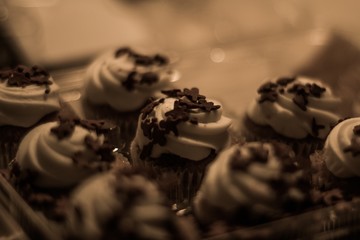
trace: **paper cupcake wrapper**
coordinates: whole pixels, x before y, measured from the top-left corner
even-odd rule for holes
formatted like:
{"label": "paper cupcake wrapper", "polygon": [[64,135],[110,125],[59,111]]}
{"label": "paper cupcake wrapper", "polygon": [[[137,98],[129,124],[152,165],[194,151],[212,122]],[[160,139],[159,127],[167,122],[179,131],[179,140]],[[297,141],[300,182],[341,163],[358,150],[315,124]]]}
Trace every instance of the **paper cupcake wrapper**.
{"label": "paper cupcake wrapper", "polygon": [[147,169],[154,172],[159,185],[163,187],[170,201],[173,205],[175,210],[180,210],[190,206],[190,203],[200,187],[202,180],[204,176],[206,165],[200,167],[198,166],[192,168],[168,167],[158,166],[155,161],[143,161],[138,158],[139,147],[134,144],[131,147],[132,164],[136,167],[141,167]]}

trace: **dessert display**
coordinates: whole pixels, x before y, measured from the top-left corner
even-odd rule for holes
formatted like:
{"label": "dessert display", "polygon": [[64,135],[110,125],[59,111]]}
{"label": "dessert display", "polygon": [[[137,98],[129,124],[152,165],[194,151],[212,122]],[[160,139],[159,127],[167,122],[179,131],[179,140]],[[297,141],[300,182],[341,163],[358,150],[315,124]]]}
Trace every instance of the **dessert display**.
{"label": "dessert display", "polygon": [[342,118],[339,110],[342,102],[340,98],[335,96],[330,88],[326,84],[319,80],[302,76],[294,77],[282,77],[265,83],[257,89],[258,97],[252,101],[248,108],[244,123],[243,133],[247,140],[268,140],[275,139],[291,145],[297,154],[307,156],[317,149],[321,149],[325,139],[329,133],[331,128]]}
{"label": "dessert display", "polygon": [[152,169],[157,173],[159,180],[169,183],[169,195],[171,199],[177,203],[190,200],[197,190],[202,179],[205,170],[207,166],[216,156],[220,151],[230,144],[230,139],[228,129],[231,123],[231,119],[223,115],[223,110],[221,104],[216,101],[207,99],[205,96],[200,94],[199,89],[195,88],[176,89],[161,92],[166,96],[152,102],[143,109],[139,118],[137,132],[131,144],[131,159],[134,165],[147,167]]}
{"label": "dessert display", "polygon": [[267,222],[287,215],[291,213],[299,212],[309,205],[310,200],[309,191],[309,186],[307,186],[304,173],[297,167],[293,152],[286,145],[276,142],[272,143],[250,142],[242,145],[236,144],[220,153],[216,159],[210,166],[206,174],[203,182],[193,202],[193,209],[195,216],[202,225],[210,225],[216,222],[223,221],[230,225],[233,224],[252,225]]}
{"label": "dessert display", "polygon": [[117,155],[113,152],[114,147],[105,138],[104,132],[109,130],[104,122],[100,122],[60,117],[58,122],[51,122],[40,125],[30,131],[23,139],[20,144],[15,158],[11,165],[10,180],[16,189],[31,206],[44,212],[48,217],[56,220],[62,217],[62,213],[59,209],[62,205],[67,195],[72,188],[86,179],[95,174],[117,168],[128,167],[128,161],[122,157]]}
{"label": "dessert display", "polygon": [[177,218],[168,206],[166,198],[152,179],[136,170],[121,170],[115,172],[100,174],[93,177],[86,181],[75,189],[71,195],[67,217],[67,223],[68,235],[76,239],[180,239],[199,239],[195,230],[189,225]]}
{"label": "dessert display", "polygon": [[36,66],[29,67],[21,65],[13,68],[0,69],[0,130],[1,134],[0,143],[0,168],[4,168],[15,155],[19,142],[26,132],[37,124],[49,121],[55,119],[56,112],[60,110],[61,106],[58,92],[59,88],[48,72],[41,68]]}
{"label": "dessert display", "polygon": [[[196,87],[186,86],[176,89],[171,84],[179,78],[171,61],[161,54],[146,55],[129,48],[119,48],[96,59],[91,66],[79,72],[84,83],[80,100],[73,106],[83,106],[87,120],[59,114],[58,121],[50,121],[60,108],[57,93],[59,89],[48,73],[36,67],[29,68],[21,66],[0,71],[0,123],[4,129],[10,129],[10,124],[28,122],[20,128],[26,129],[8,169],[0,169],[0,207],[4,206],[31,239],[266,239],[309,239],[318,237],[328,239],[325,235],[329,232],[351,226],[359,223],[358,158],[360,154],[360,118],[343,118],[351,115],[356,100],[351,106],[343,101],[345,87],[333,82],[342,79],[351,82],[356,71],[344,76],[339,74],[329,80],[320,74],[310,75],[312,64],[293,77],[280,77],[264,83],[257,89],[258,95],[245,110],[239,107],[239,116],[232,115],[226,100],[247,102],[240,93],[238,99],[217,95],[223,104],[202,94],[212,95],[200,81],[203,71],[211,71],[194,66],[198,72],[182,82],[193,81],[190,86],[201,86],[202,92]],[[191,60],[179,68],[185,76],[195,61]],[[241,123],[241,129],[232,128],[235,122]],[[1,156],[9,150],[8,145],[4,145],[7,150],[0,149]],[[355,99],[358,95],[354,87],[355,93],[347,95]],[[234,92],[245,93],[235,87]],[[240,130],[234,136],[231,130]],[[256,83],[250,91],[256,91]],[[3,133],[5,139],[12,139]],[[81,74],[86,71],[84,79]]]}
{"label": "dessert display", "polygon": [[169,88],[173,82],[177,81],[179,77],[179,73],[174,69],[168,57],[160,54],[143,54],[127,47],[123,47],[107,53],[97,58],[87,69],[84,80],[85,84],[83,93],[84,97],[83,105],[85,112],[86,118],[95,119],[104,119],[111,120],[118,124],[121,128],[123,137],[130,141],[135,131],[136,124],[140,109],[144,106],[150,97],[154,97],[163,89]]}

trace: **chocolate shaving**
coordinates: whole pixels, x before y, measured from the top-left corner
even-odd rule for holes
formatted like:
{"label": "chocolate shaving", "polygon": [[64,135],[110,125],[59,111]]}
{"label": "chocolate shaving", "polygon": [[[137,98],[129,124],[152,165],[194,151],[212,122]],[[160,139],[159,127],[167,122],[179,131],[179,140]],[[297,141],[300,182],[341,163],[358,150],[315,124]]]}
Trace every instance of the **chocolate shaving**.
{"label": "chocolate shaving", "polygon": [[307,109],[308,100],[307,100],[306,96],[300,94],[296,94],[293,99],[293,101],[301,110],[306,111]]}
{"label": "chocolate shaving", "polygon": [[360,136],[359,138],[360,125],[356,125],[353,129],[353,133],[354,133],[353,137],[351,138],[351,142],[350,146],[347,147],[342,151],[347,152],[351,152],[352,156],[354,157],[360,154]]}
{"label": "chocolate shaving", "polygon": [[262,103],[266,101],[274,102],[277,101],[278,97],[278,95],[275,91],[273,92],[267,92],[261,93],[260,99],[257,101],[260,103]]}
{"label": "chocolate shaving", "polygon": [[158,144],[162,146],[166,144],[166,135],[172,132],[175,136],[179,135],[177,127],[179,123],[188,121],[193,124],[198,124],[198,120],[190,116],[193,110],[198,109],[207,112],[215,111],[220,108],[220,105],[216,105],[212,102],[208,102],[205,96],[199,94],[199,89],[195,88],[188,89],[186,88],[182,91],[178,89],[162,91],[163,93],[172,98],[177,98],[174,102],[173,109],[164,114],[164,119],[159,122],[156,117],[150,115],[153,111],[155,107],[164,102],[165,99],[161,99],[148,104],[142,111],[142,121],[140,126],[144,135],[151,141],[143,149],[140,154],[140,158],[143,159],[150,155],[154,144]]}
{"label": "chocolate shaving", "polygon": [[22,65],[18,65],[18,66],[12,69],[6,69],[0,70],[0,81],[6,81],[7,87],[21,87],[23,88],[32,85],[45,86],[45,95],[50,94],[50,87],[48,86],[52,84],[52,81],[50,79],[50,74],[37,66],[34,66],[30,68]]}
{"label": "chocolate shaving", "polygon": [[312,85],[311,83],[310,89],[310,93],[315,97],[320,98],[322,94],[326,91],[326,88],[321,87],[314,83]]}
{"label": "chocolate shaving", "polygon": [[353,129],[353,131],[354,135],[359,136],[360,136],[360,125],[356,125]]}
{"label": "chocolate shaving", "polygon": [[157,74],[153,72],[145,72],[147,73],[142,74],[140,82],[140,84],[146,84],[151,85],[159,81],[159,77],[158,74]]}
{"label": "chocolate shaving", "polygon": [[58,139],[59,140],[61,140],[70,136],[71,136],[75,128],[75,123],[72,121],[60,121],[59,125],[50,129],[51,133],[55,135]]}
{"label": "chocolate shaving", "polygon": [[282,78],[278,78],[276,82],[278,84],[285,87],[286,86],[290,83],[294,82],[296,79],[296,77],[280,77]]}
{"label": "chocolate shaving", "polygon": [[112,152],[114,147],[111,145],[106,143],[102,144],[95,139],[91,135],[87,135],[84,140],[84,144],[86,145],[86,149],[93,153],[89,155],[89,152],[83,151],[76,152],[72,158],[74,163],[81,167],[101,171],[107,170],[110,168],[110,164],[115,160],[115,158]]}

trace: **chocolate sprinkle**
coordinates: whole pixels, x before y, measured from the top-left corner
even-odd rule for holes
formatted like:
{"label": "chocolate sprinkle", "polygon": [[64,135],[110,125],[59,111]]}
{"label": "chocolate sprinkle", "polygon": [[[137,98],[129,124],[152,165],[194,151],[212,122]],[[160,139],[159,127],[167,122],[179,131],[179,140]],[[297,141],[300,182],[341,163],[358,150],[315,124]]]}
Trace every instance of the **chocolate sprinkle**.
{"label": "chocolate sprinkle", "polygon": [[[297,106],[303,111],[307,111],[308,99],[309,96],[320,98],[326,90],[325,88],[321,87],[315,83],[309,84],[311,83],[304,84],[296,83],[289,88],[286,92],[294,94],[292,100],[296,106]],[[257,91],[260,95],[258,102],[263,103],[267,101],[272,102],[276,102],[278,98],[278,93],[283,94],[285,93],[285,87],[296,80],[296,77],[286,77],[282,78],[278,78],[275,83],[271,82],[267,82],[261,86]]]}
{"label": "chocolate sprinkle", "polygon": [[350,146],[347,147],[342,150],[346,153],[347,152],[351,152],[352,156],[355,157],[360,154],[360,140],[359,133],[360,125],[356,125],[353,129],[353,133],[354,133],[353,137],[352,137]]}
{"label": "chocolate sprinkle", "polygon": [[122,85],[129,91],[133,91],[136,87],[136,86],[145,84],[150,85],[159,82],[160,78],[157,72],[148,72],[142,73],[137,71],[136,68],[138,66],[148,67],[155,66],[164,66],[169,64],[168,58],[163,55],[157,54],[150,56],[143,55],[136,52],[128,47],[123,47],[115,51],[115,57],[117,58],[121,57],[125,55],[134,62],[136,66],[134,70],[130,72],[124,81],[122,81]]}
{"label": "chocolate sprinkle", "polygon": [[220,108],[220,105],[216,105],[212,102],[208,102],[205,96],[199,94],[199,89],[195,88],[188,89],[186,88],[182,91],[178,89],[163,91],[162,92],[171,98],[176,98],[173,107],[173,109],[165,113],[164,119],[159,122],[155,117],[150,115],[153,111],[155,107],[164,102],[165,99],[161,99],[148,104],[142,111],[142,121],[140,126],[144,135],[151,141],[146,145],[145,145],[140,154],[140,158],[144,159],[151,154],[152,149],[155,144],[162,146],[166,145],[166,135],[172,132],[175,136],[179,136],[177,125],[182,122],[189,122],[193,124],[198,124],[198,120],[192,117],[190,113],[196,109],[206,112],[214,111]]}
{"label": "chocolate sprinkle", "polygon": [[21,87],[23,88],[32,85],[45,86],[45,90],[44,92],[46,95],[50,93],[50,87],[48,86],[52,84],[52,81],[50,79],[50,74],[41,68],[37,66],[30,67],[19,65],[12,69],[0,69],[0,81],[6,81],[7,87]]}

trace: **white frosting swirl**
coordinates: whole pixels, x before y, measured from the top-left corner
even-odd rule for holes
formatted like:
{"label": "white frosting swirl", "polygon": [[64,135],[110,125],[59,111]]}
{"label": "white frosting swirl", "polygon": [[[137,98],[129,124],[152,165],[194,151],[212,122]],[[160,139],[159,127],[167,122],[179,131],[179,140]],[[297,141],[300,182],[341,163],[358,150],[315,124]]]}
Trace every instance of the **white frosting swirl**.
{"label": "white frosting swirl", "polygon": [[[257,209],[256,214],[275,215],[283,211],[281,207],[282,202],[280,197],[280,193],[271,184],[272,180],[277,180],[286,181],[288,187],[287,192],[281,193],[288,195],[296,201],[303,201],[305,198],[305,194],[295,187],[293,187],[301,175],[300,171],[287,173],[283,172],[283,165],[282,160],[275,153],[274,147],[268,143],[251,142],[241,146],[235,145],[221,152],[213,163],[209,167],[200,189],[197,194],[194,201],[194,212],[201,218],[202,213],[219,209],[214,212],[220,211],[228,216],[233,216],[240,207],[248,209]],[[266,162],[253,158],[253,150],[257,153],[265,150],[268,153]],[[244,164],[244,168],[237,168],[231,165],[234,158],[238,158]],[[214,208],[209,210],[203,204],[204,199],[207,203]]]}
{"label": "white frosting swirl", "polygon": [[[276,102],[266,101],[259,103],[260,96],[251,102],[247,110],[248,117],[255,123],[261,125],[266,125],[270,126],[279,134],[290,138],[301,139],[310,135],[321,139],[325,139],[331,128],[341,117],[339,111],[341,100],[334,96],[330,88],[326,85],[318,80],[304,77],[296,77],[295,81],[288,84],[284,87],[280,86],[275,90],[278,96]],[[306,111],[304,111],[297,105],[293,102],[294,94],[287,91],[296,84],[308,84],[306,83],[312,84],[314,83],[326,89],[321,95],[320,97],[315,97],[310,94],[307,98],[308,102],[306,106]],[[313,127],[313,119],[315,119],[317,125],[321,125],[324,127],[318,129],[318,135],[314,134]],[[284,93],[280,93],[280,89],[284,89]]]}
{"label": "white frosting swirl", "polygon": [[0,81],[0,126],[9,125],[23,127],[29,127],[35,124],[42,118],[48,114],[60,110],[59,93],[58,95],[59,88],[53,81],[51,77],[50,79],[53,83],[49,87],[50,92],[45,95],[45,87],[42,85],[32,85],[21,87],[7,86],[7,81]]}
{"label": "white frosting swirl", "polygon": [[360,176],[360,154],[353,155],[351,151],[344,150],[351,146],[353,137],[355,141],[360,143],[360,136],[355,137],[353,131],[354,127],[360,125],[360,117],[345,120],[341,122],[333,128],[326,140],[324,148],[324,152],[325,162],[328,169],[331,172],[336,176],[341,178],[358,177]]}
{"label": "white frosting swirl", "polygon": [[[176,71],[171,69],[168,64],[160,65],[156,64],[142,65],[136,64],[135,59],[128,54],[123,54],[116,57],[115,51],[111,51],[96,59],[88,69],[85,78],[84,96],[92,103],[98,105],[109,105],[114,109],[121,112],[132,111],[141,108],[148,98],[153,96],[156,92],[169,86],[171,82],[178,80],[180,74]],[[149,72],[157,74],[158,78],[158,81],[151,84],[136,84],[132,90],[128,90],[123,84],[126,80],[130,73],[135,71],[140,76]]]}
{"label": "white frosting swirl", "polygon": [[[104,239],[105,234],[112,235],[112,237],[130,237],[125,234],[127,234],[138,239],[168,239],[172,239],[173,229],[169,228],[171,221],[176,221],[169,208],[166,204],[163,196],[152,182],[140,175],[124,176],[117,177],[113,174],[106,174],[100,174],[89,179],[79,186],[73,193],[70,199],[70,203],[71,207],[69,211],[67,225],[70,235],[74,235],[79,239]],[[106,229],[105,225],[111,219],[115,221],[118,228]],[[117,183],[125,187],[116,188]],[[135,192],[135,196],[130,194]]]}
{"label": "white frosting swirl", "polygon": [[68,137],[59,140],[55,134],[51,133],[51,128],[58,126],[58,122],[51,122],[40,125],[29,132],[24,138],[20,144],[16,157],[16,160],[19,165],[21,170],[28,170],[36,172],[36,180],[33,184],[39,187],[51,188],[54,187],[59,188],[72,186],[80,182],[96,172],[95,170],[80,167],[73,162],[73,158],[76,153],[81,151],[92,156],[96,153],[89,150],[85,144],[85,137],[89,135],[101,143],[103,143],[104,139],[103,135],[97,136],[97,134],[86,129],[80,126],[75,126],[74,132]]}
{"label": "white frosting swirl", "polygon": [[[177,126],[178,134],[177,136],[172,132],[165,135],[166,140],[166,144],[162,146],[158,144],[155,144],[149,157],[154,158],[160,157],[162,154],[167,153],[173,154],[190,160],[198,161],[207,157],[213,151],[217,152],[219,151],[229,144],[229,136],[228,129],[231,123],[231,120],[222,114],[222,108],[208,112],[198,109],[193,109],[190,114],[190,117],[196,118],[198,122],[197,124],[191,123],[190,121],[180,122]],[[174,109],[174,102],[178,99],[174,98],[167,98],[154,108],[152,112],[143,120],[143,114],[140,115],[138,125],[137,132],[132,144],[132,157],[135,158],[138,153],[134,150],[136,146],[141,149],[150,142],[150,139],[144,135],[142,128],[142,123],[155,117],[159,123],[166,118],[165,114]],[[218,101],[208,100],[217,105],[219,105]]]}

